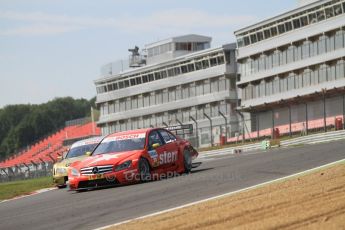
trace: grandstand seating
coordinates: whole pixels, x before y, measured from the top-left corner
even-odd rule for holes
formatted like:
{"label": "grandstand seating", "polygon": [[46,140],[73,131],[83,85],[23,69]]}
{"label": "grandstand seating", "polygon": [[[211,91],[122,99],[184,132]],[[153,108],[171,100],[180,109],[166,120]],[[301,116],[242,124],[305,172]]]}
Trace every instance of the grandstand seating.
{"label": "grandstand seating", "polygon": [[[85,124],[68,126],[45,138],[32,145],[31,147],[15,156],[8,159],[3,162],[0,162],[0,168],[12,167],[13,166],[27,164],[25,165],[47,162],[55,162],[58,156],[62,155],[66,151],[68,147],[63,146],[63,141],[67,139],[81,138],[96,135],[100,135],[101,131],[98,127],[96,127],[95,123],[90,122]],[[94,127],[94,134],[93,131],[93,126]]]}

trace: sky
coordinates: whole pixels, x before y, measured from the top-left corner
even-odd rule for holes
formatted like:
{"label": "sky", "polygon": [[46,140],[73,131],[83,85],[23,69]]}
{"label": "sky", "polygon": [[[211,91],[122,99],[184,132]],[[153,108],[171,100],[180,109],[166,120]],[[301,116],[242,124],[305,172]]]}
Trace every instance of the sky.
{"label": "sky", "polygon": [[234,31],[295,8],[297,4],[297,0],[212,0],[100,0],[96,1],[74,0],[0,0],[0,108],[10,104],[33,104],[44,103],[57,97],[71,96],[75,98],[84,98],[89,99],[97,95],[93,81],[101,77],[100,70],[101,66],[110,62],[128,58],[129,54],[128,49],[138,45],[141,49],[147,44],[171,37],[187,34],[198,34],[212,37],[212,47],[216,47],[226,43],[235,42]]}

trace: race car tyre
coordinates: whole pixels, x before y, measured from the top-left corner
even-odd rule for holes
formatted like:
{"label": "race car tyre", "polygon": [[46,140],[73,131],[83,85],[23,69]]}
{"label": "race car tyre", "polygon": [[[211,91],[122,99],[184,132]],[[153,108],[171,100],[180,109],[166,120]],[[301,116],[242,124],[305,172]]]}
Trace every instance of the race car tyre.
{"label": "race car tyre", "polygon": [[183,172],[187,173],[191,173],[190,172],[192,168],[192,158],[190,153],[186,148],[183,153],[184,159],[184,165],[185,171]]}
{"label": "race car tyre", "polygon": [[65,184],[63,185],[58,185],[56,186],[60,189],[66,188],[68,186]]}
{"label": "race car tyre", "polygon": [[143,182],[149,181],[151,177],[151,174],[149,165],[146,159],[142,158],[140,158],[139,163],[139,169],[140,181]]}

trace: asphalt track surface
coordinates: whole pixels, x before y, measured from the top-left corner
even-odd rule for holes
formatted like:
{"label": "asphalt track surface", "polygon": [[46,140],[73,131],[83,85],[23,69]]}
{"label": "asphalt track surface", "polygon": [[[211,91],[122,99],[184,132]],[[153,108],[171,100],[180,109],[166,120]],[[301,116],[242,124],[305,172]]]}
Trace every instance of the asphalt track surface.
{"label": "asphalt track surface", "polygon": [[140,184],[88,191],[79,193],[67,191],[66,189],[56,190],[18,199],[0,203],[0,229],[91,229],[107,225],[185,204],[251,186],[313,168],[345,158],[345,140],[330,143],[253,152],[236,155],[228,155],[222,154],[204,157],[200,159],[203,163],[200,167],[194,169],[190,175],[171,178],[163,180]]}

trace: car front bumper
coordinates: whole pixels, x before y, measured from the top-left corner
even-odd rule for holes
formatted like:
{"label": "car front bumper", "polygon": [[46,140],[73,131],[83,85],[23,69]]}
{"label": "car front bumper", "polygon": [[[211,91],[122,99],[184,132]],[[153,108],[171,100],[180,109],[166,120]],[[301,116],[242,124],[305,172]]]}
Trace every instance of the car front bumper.
{"label": "car front bumper", "polygon": [[68,181],[69,179],[69,188],[72,190],[80,190],[96,188],[101,187],[113,186],[121,184],[125,184],[137,181],[137,169],[126,169],[128,170],[124,170],[117,172],[113,172],[104,174],[86,175],[73,176],[69,176]]}

